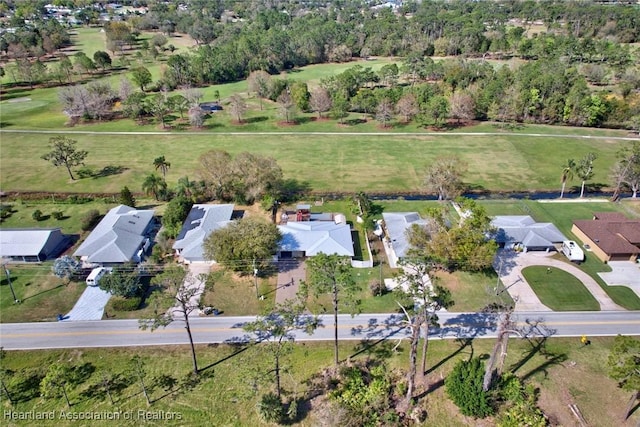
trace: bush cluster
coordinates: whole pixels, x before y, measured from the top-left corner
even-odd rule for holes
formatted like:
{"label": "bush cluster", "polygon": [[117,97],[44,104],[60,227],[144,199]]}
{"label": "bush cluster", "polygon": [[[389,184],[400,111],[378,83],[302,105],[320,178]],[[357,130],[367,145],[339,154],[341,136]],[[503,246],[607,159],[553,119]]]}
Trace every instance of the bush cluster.
{"label": "bush cluster", "polygon": [[84,231],[88,231],[94,227],[98,223],[100,218],[100,212],[96,209],[92,209],[83,216],[81,220],[81,229]]}
{"label": "bush cluster", "polygon": [[137,310],[140,306],[142,302],[142,297],[136,296],[128,298],[116,296],[113,296],[111,302],[112,308],[117,311],[133,311]]}

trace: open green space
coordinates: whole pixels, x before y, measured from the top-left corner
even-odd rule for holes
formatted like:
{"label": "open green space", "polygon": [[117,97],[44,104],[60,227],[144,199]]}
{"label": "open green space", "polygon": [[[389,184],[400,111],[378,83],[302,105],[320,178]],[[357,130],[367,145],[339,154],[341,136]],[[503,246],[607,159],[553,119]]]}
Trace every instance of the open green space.
{"label": "open green space", "polygon": [[154,171],[152,163],[155,157],[163,155],[172,163],[166,178],[171,185],[181,176],[197,177],[198,157],[210,149],[222,149],[234,154],[246,151],[275,158],[287,177],[309,182],[312,190],[352,192],[362,190],[369,192],[423,191],[423,179],[427,166],[439,156],[454,155],[469,163],[465,180],[472,188],[505,191],[559,190],[558,173],[564,160],[591,151],[598,153],[593,182],[607,186],[609,170],[621,143],[556,137],[497,136],[415,135],[276,135],[268,134],[216,135],[196,134],[138,135],[68,134],[78,142],[78,148],[87,150],[86,166],[97,172],[107,169],[110,173],[71,181],[64,169],[56,168],[40,157],[48,151],[48,141],[52,134],[26,133],[2,133],[1,178],[4,191],[27,190],[86,192],[117,192],[125,185],[138,192],[145,175]]}
{"label": "open green space", "polygon": [[[159,414],[180,414],[181,419],[149,420],[148,425],[262,425],[254,409],[258,395],[270,390],[272,381],[254,383],[257,365],[266,369],[264,355],[253,348],[245,349],[224,345],[196,346],[201,367],[209,366],[201,375],[201,379],[190,387],[180,386],[190,370],[190,354],[187,346],[102,349],[85,349],[7,352],[2,367],[32,380],[30,387],[19,388],[20,381],[12,377],[5,383],[20,401],[11,407],[3,394],[1,398],[4,410],[23,411],[55,411],[58,419],[41,425],[77,426],[77,421],[59,419],[60,410],[69,413],[119,412],[121,416],[118,425],[141,425],[138,410]],[[505,368],[541,388],[539,404],[548,416],[562,425],[571,425],[573,419],[565,401],[568,397],[578,405],[589,425],[610,425],[611,420],[619,420],[630,395],[618,389],[616,383],[607,377],[606,362],[612,338],[591,338],[592,346],[585,347],[576,339],[550,339],[539,343],[511,338]],[[447,398],[441,381],[459,360],[474,355],[489,354],[494,340],[475,340],[467,345],[451,340],[430,342],[428,360],[430,392],[416,403],[426,409],[429,416],[427,423],[436,427],[465,426],[473,421],[462,416]],[[287,374],[282,377],[286,397],[304,398],[310,390],[307,381],[321,369],[331,365],[333,354],[332,343],[297,344],[292,354],[286,357]],[[63,397],[46,399],[39,396],[38,383],[48,366],[57,361],[83,367],[80,385],[68,389],[72,407],[68,409]],[[394,340],[370,346],[352,342],[340,342],[341,358],[384,357],[389,369],[407,368],[408,341],[397,346]],[[131,362],[132,356],[139,356],[144,363],[145,383],[150,392],[151,405],[147,405]],[[101,384],[104,376],[119,375],[121,388],[111,390],[115,403],[111,404]],[[318,425],[321,420],[303,410],[298,426]],[[91,421],[92,426],[114,425],[112,420]],[[633,426],[638,418],[637,412],[628,422],[616,425]],[[33,421],[15,421],[15,425],[33,425]],[[161,384],[170,384],[171,380],[179,382],[165,390]],[[491,425],[496,421],[490,418],[482,421]],[[132,414],[131,419],[124,419],[124,413]]]}
{"label": "open green space", "polygon": [[526,281],[531,287],[543,304],[555,311],[598,311],[600,307],[597,301],[583,284],[574,276],[564,271],[553,267],[531,266],[523,269],[522,273]]}

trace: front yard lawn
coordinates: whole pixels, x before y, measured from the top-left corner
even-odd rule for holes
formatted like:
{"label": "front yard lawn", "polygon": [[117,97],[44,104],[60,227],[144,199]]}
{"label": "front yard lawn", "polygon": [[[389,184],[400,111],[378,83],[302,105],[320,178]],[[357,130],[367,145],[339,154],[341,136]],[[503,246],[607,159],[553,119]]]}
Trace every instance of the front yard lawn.
{"label": "front yard lawn", "polygon": [[522,274],[543,304],[555,311],[596,311],[600,310],[600,306],[598,302],[583,284],[574,276],[562,270],[552,267],[549,268],[541,266],[531,266],[523,269]]}
{"label": "front yard lawn", "polygon": [[4,323],[50,321],[55,321],[58,314],[65,314],[69,312],[86,287],[85,281],[73,281],[65,285],[62,280],[50,273],[51,263],[34,265],[9,265],[11,284],[20,303],[15,304],[6,275],[4,270],[0,271],[2,278],[0,282],[0,321]]}

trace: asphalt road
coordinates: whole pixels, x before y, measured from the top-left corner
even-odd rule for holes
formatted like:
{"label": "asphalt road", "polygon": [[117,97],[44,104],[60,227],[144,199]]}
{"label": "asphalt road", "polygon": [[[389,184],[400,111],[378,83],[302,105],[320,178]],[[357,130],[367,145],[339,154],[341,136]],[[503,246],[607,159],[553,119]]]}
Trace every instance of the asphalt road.
{"label": "asphalt road", "polygon": [[[98,347],[115,347],[188,344],[183,321],[176,320],[166,328],[153,331],[144,331],[139,329],[137,320],[101,320],[99,321],[0,324],[0,346],[7,350]],[[561,337],[590,336],[640,335],[640,312],[613,312],[518,312],[512,317],[519,327],[528,330],[530,334]],[[397,339],[408,336],[402,316],[397,314],[362,314],[357,316],[341,315],[339,319],[339,340],[362,340]],[[441,328],[432,328],[430,338],[435,339],[478,338],[496,337],[496,316],[489,314],[467,313],[439,313]],[[191,318],[194,341],[200,344],[247,341],[250,337],[242,329],[243,323],[250,321],[255,317],[228,317]],[[326,315],[320,317],[320,326],[312,336],[297,333],[297,340],[333,340],[333,317]]]}

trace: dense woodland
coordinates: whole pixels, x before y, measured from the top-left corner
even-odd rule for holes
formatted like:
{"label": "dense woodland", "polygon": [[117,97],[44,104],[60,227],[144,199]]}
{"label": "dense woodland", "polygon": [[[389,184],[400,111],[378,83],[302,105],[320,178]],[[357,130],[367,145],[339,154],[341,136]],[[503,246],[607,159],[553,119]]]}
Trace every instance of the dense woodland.
{"label": "dense woodland", "polygon": [[[440,126],[448,119],[622,127],[637,130],[640,125],[640,73],[636,43],[640,42],[640,11],[637,5],[555,1],[533,2],[406,1],[398,10],[371,7],[375,2],[357,1],[290,1],[214,2],[195,0],[183,2],[133,2],[135,6],[148,6],[148,13],[127,15],[107,22],[98,21],[101,12],[114,14],[98,2],[76,1],[56,2],[74,9],[77,18],[88,25],[103,25],[106,35],[108,52],[97,52],[92,59],[80,52],[69,58],[57,50],[69,44],[67,28],[47,16],[43,2],[0,2],[5,30],[0,38],[3,69],[16,84],[60,84],[80,81],[87,76],[115,68],[129,70],[140,91],[94,87],[91,92],[101,94],[100,112],[81,112],[87,118],[107,118],[117,100],[132,107],[123,113],[132,117],[151,116],[159,101],[143,103],[148,93],[212,85],[245,79],[257,71],[273,76],[281,71],[314,63],[341,62],[372,56],[398,56],[398,65],[390,65],[375,73],[360,65],[320,83],[330,98],[328,111],[337,119],[352,111],[374,114],[384,127],[395,117],[403,121],[418,120],[421,124]],[[284,91],[292,96],[298,111],[319,111],[309,104],[311,95],[306,87],[293,91],[294,82],[267,76],[254,85],[256,95],[276,101]],[[133,47],[143,50],[148,58],[166,61],[162,77],[153,83],[140,62],[123,55]],[[188,33],[198,45],[187,52],[175,52],[164,36],[175,32]],[[498,66],[485,59],[507,59],[518,58],[520,66]],[[157,36],[141,44],[138,40],[141,31],[157,31]]]}

